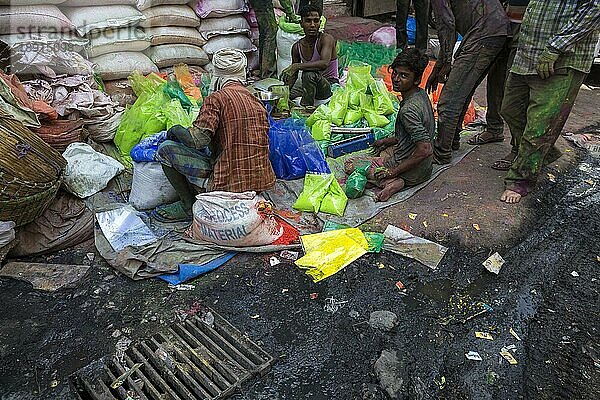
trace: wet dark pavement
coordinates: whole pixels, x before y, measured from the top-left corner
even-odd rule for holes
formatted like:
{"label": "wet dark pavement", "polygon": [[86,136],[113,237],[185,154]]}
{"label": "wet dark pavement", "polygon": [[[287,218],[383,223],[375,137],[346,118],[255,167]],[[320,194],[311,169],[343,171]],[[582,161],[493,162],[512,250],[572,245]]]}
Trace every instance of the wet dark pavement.
{"label": "wet dark pavement", "polygon": [[[193,282],[195,288],[190,291],[173,291],[158,279],[135,283],[117,275],[97,257],[90,275],[76,288],[53,294],[33,291],[27,283],[1,278],[0,285],[3,300],[0,315],[0,399],[69,399],[68,375],[113,350],[120,338],[141,339],[198,310],[199,304],[212,307],[278,359],[267,377],[254,381],[233,399],[386,399],[374,374],[373,365],[383,349],[397,350],[404,377],[405,399],[597,399],[600,370],[590,356],[600,343],[598,308],[600,238],[600,162],[588,156],[554,185],[544,185],[535,196],[534,224],[523,226],[520,237],[513,238],[518,244],[501,253],[507,262],[498,276],[488,273],[481,264],[497,248],[470,250],[452,239],[442,243],[451,248],[436,271],[389,252],[368,255],[317,285],[290,263],[270,267],[267,256],[239,255],[219,270]],[[481,300],[494,310],[463,322],[447,320],[450,315],[464,317],[449,305],[461,299],[464,304]],[[399,325],[389,333],[372,329],[366,322],[374,310],[390,310],[398,315]],[[75,250],[56,254],[51,262],[82,262],[88,249]],[[499,350],[511,344],[519,364],[512,366],[500,358]],[[343,302],[335,313],[324,309],[328,297]],[[488,331],[494,336],[493,342],[475,338],[474,331]],[[479,352],[484,361],[468,361],[464,354],[471,350]],[[394,286],[399,279],[407,288],[406,296]],[[510,335],[509,328],[516,330],[522,342]]]}

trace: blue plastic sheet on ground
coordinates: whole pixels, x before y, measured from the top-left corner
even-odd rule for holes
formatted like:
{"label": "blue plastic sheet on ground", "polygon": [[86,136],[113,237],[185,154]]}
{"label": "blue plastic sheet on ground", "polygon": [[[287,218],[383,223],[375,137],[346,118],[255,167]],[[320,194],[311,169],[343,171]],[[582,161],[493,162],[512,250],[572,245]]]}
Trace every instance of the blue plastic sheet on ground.
{"label": "blue plastic sheet on ground", "polygon": [[154,162],[156,153],[160,144],[166,140],[167,131],[163,131],[156,134],[141,140],[137,145],[132,148],[130,155],[133,161],[138,162]]}
{"label": "blue plastic sheet on ground", "polygon": [[212,261],[202,265],[184,264],[179,264],[179,271],[176,273],[157,276],[161,279],[173,285],[181,284],[213,270],[224,264],[236,255],[238,253],[232,252],[233,253],[228,253]]}
{"label": "blue plastic sheet on ground", "polygon": [[282,120],[277,120],[270,119],[271,127],[269,131],[270,155],[270,159],[275,173],[278,178],[286,180],[292,180],[304,177],[307,172],[320,173],[331,173],[323,153],[319,146],[314,140],[302,120],[289,118]]}

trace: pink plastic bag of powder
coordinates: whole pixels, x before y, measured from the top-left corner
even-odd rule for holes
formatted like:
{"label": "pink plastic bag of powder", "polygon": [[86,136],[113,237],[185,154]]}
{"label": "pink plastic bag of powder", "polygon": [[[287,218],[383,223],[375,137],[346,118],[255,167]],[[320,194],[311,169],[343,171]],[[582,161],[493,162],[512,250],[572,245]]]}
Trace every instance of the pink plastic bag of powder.
{"label": "pink plastic bag of powder", "polygon": [[372,43],[384,45],[390,47],[396,45],[396,31],[395,27],[390,26],[386,26],[379,29],[372,34],[370,38],[370,42]]}

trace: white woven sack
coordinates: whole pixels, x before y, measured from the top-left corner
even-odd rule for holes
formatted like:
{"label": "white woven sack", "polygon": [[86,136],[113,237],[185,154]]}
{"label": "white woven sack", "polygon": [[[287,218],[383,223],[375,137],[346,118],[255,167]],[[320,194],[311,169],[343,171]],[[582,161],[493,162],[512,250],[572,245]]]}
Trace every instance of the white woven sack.
{"label": "white woven sack", "polygon": [[142,12],[146,19],[139,26],[146,27],[171,26],[188,27],[197,28],[200,24],[200,20],[198,17],[190,7],[186,5],[166,5],[162,6],[158,6],[146,9]]}
{"label": "white woven sack", "polygon": [[28,33],[4,35],[0,35],[0,41],[6,44],[11,48],[16,48],[21,46],[36,47],[58,48],[68,51],[80,52],[89,41],[85,38],[83,38],[72,32],[40,32],[42,33],[32,32]]}
{"label": "white woven sack", "polygon": [[83,36],[95,30],[101,30],[119,28],[137,24],[145,19],[144,15],[132,6],[124,5],[110,5],[106,6],[84,7],[64,7],[63,10],[65,14],[77,28],[77,31]]}
{"label": "white woven sack", "polygon": [[148,8],[163,5],[184,5],[189,3],[189,0],[137,0],[137,8],[140,10],[144,10]]}
{"label": "white woven sack", "polygon": [[196,12],[200,18],[218,18],[230,15],[241,14],[250,11],[245,0],[197,0],[195,7]]}
{"label": "white woven sack", "polygon": [[291,53],[293,44],[301,39],[302,35],[298,34],[290,33],[284,31],[278,28],[276,39],[277,43],[277,69],[278,75],[282,75],[280,73],[292,63],[292,57]]}
{"label": "white woven sack", "polygon": [[207,40],[214,36],[230,34],[250,34],[250,27],[244,15],[238,14],[236,15],[228,16],[220,18],[211,18],[202,20],[199,28],[198,29],[202,35]]}
{"label": "white woven sack", "polygon": [[148,210],[153,209],[160,205],[173,203],[179,198],[177,193],[165,175],[160,163],[156,162],[143,162],[141,163],[133,162],[133,173],[132,186],[129,198],[129,202],[138,210]]}
{"label": "white woven sack", "polygon": [[[79,7],[86,6],[84,7],[92,6],[94,7],[100,5],[106,6],[107,5],[125,5],[136,6],[136,0],[104,0],[100,1],[96,0],[62,0],[65,2],[60,5],[63,6],[70,6]],[[32,0],[36,2],[39,0]]]}
{"label": "white woven sack", "polygon": [[31,5],[31,3],[33,3],[37,6],[38,5],[57,5],[62,3],[66,0],[33,0],[35,1],[29,0],[0,0],[0,6],[10,6]]}
{"label": "white woven sack", "polygon": [[145,29],[146,33],[149,37],[153,46],[156,46],[166,44],[188,44],[202,47],[207,42],[195,28],[185,27],[178,27],[172,26],[170,27],[154,27]]}
{"label": "white woven sack", "polygon": [[124,170],[124,166],[116,160],[108,156],[95,151],[90,145],[83,143],[71,143],[63,153],[63,157],[67,160],[67,164],[64,175],[64,184],[69,192],[81,198],[86,198],[98,192],[106,187],[109,181]]}
{"label": "white woven sack", "polygon": [[23,34],[27,32],[67,32],[75,29],[69,18],[54,5],[47,5],[27,6],[0,6],[0,34],[4,35],[11,34]]}
{"label": "white woven sack", "polygon": [[256,47],[252,43],[248,36],[236,34],[231,35],[221,35],[213,37],[207,41],[207,42],[202,48],[211,56],[217,51],[224,48],[233,48],[238,49],[244,52],[257,51]]}
{"label": "white woven sack", "polygon": [[158,68],[167,68],[182,63],[190,65],[202,66],[207,64],[209,62],[209,58],[206,52],[201,47],[185,44],[171,44],[167,45],[153,46],[147,49],[145,53]]}
{"label": "white woven sack", "polygon": [[108,30],[91,34],[90,42],[86,49],[88,57],[96,57],[105,54],[116,52],[139,52],[147,49],[150,45],[150,39],[142,29],[133,27],[126,27],[118,29]]}
{"label": "white woven sack", "polygon": [[238,246],[243,247],[269,245],[282,236],[283,228],[273,216],[264,215],[258,211],[259,206],[266,200],[254,192],[235,193],[215,191],[197,195],[193,208],[193,220],[192,233],[194,238],[209,242],[227,246]]}
{"label": "white woven sack", "polygon": [[107,81],[127,78],[133,71],[138,71],[145,75],[154,72],[158,72],[157,66],[144,54],[140,52],[118,52],[114,53],[108,53],[89,60],[96,65],[95,71],[100,75],[102,79]]}

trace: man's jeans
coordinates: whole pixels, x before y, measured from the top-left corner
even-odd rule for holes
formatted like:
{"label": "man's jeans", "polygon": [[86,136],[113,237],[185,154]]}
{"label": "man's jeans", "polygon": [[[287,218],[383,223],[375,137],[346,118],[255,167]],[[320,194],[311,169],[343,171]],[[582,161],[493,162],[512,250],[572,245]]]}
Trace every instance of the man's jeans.
{"label": "man's jeans", "polygon": [[[420,50],[425,51],[427,50],[428,42],[428,28],[430,4],[430,0],[412,0],[415,9],[416,25],[416,32],[415,47]],[[408,38],[406,26],[411,0],[397,0],[396,23],[396,43],[398,49],[404,49],[408,44]]]}
{"label": "man's jeans", "polygon": [[522,195],[528,194],[533,188],[540,170],[545,163],[546,157],[552,150],[568,118],[581,85],[586,77],[585,73],[568,68],[557,70],[555,74],[547,79],[542,79],[536,75],[519,75],[510,72],[505,89],[505,95],[501,110],[502,115],[509,126],[514,143],[518,150],[517,156],[507,174],[505,181],[506,189],[512,190]]}
{"label": "man's jeans", "polygon": [[250,0],[250,4],[254,8],[259,29],[259,51],[261,78],[277,77],[276,50],[277,49],[276,36],[278,27],[275,17],[272,0]]}
{"label": "man's jeans", "polygon": [[503,48],[507,39],[506,35],[497,37],[492,37],[473,43],[463,43],[453,64],[451,72],[442,90],[438,104],[438,133],[434,145],[434,155],[439,162],[446,163],[451,162],[453,144],[458,145],[464,117],[475,90],[486,76],[491,66],[495,62]]}

